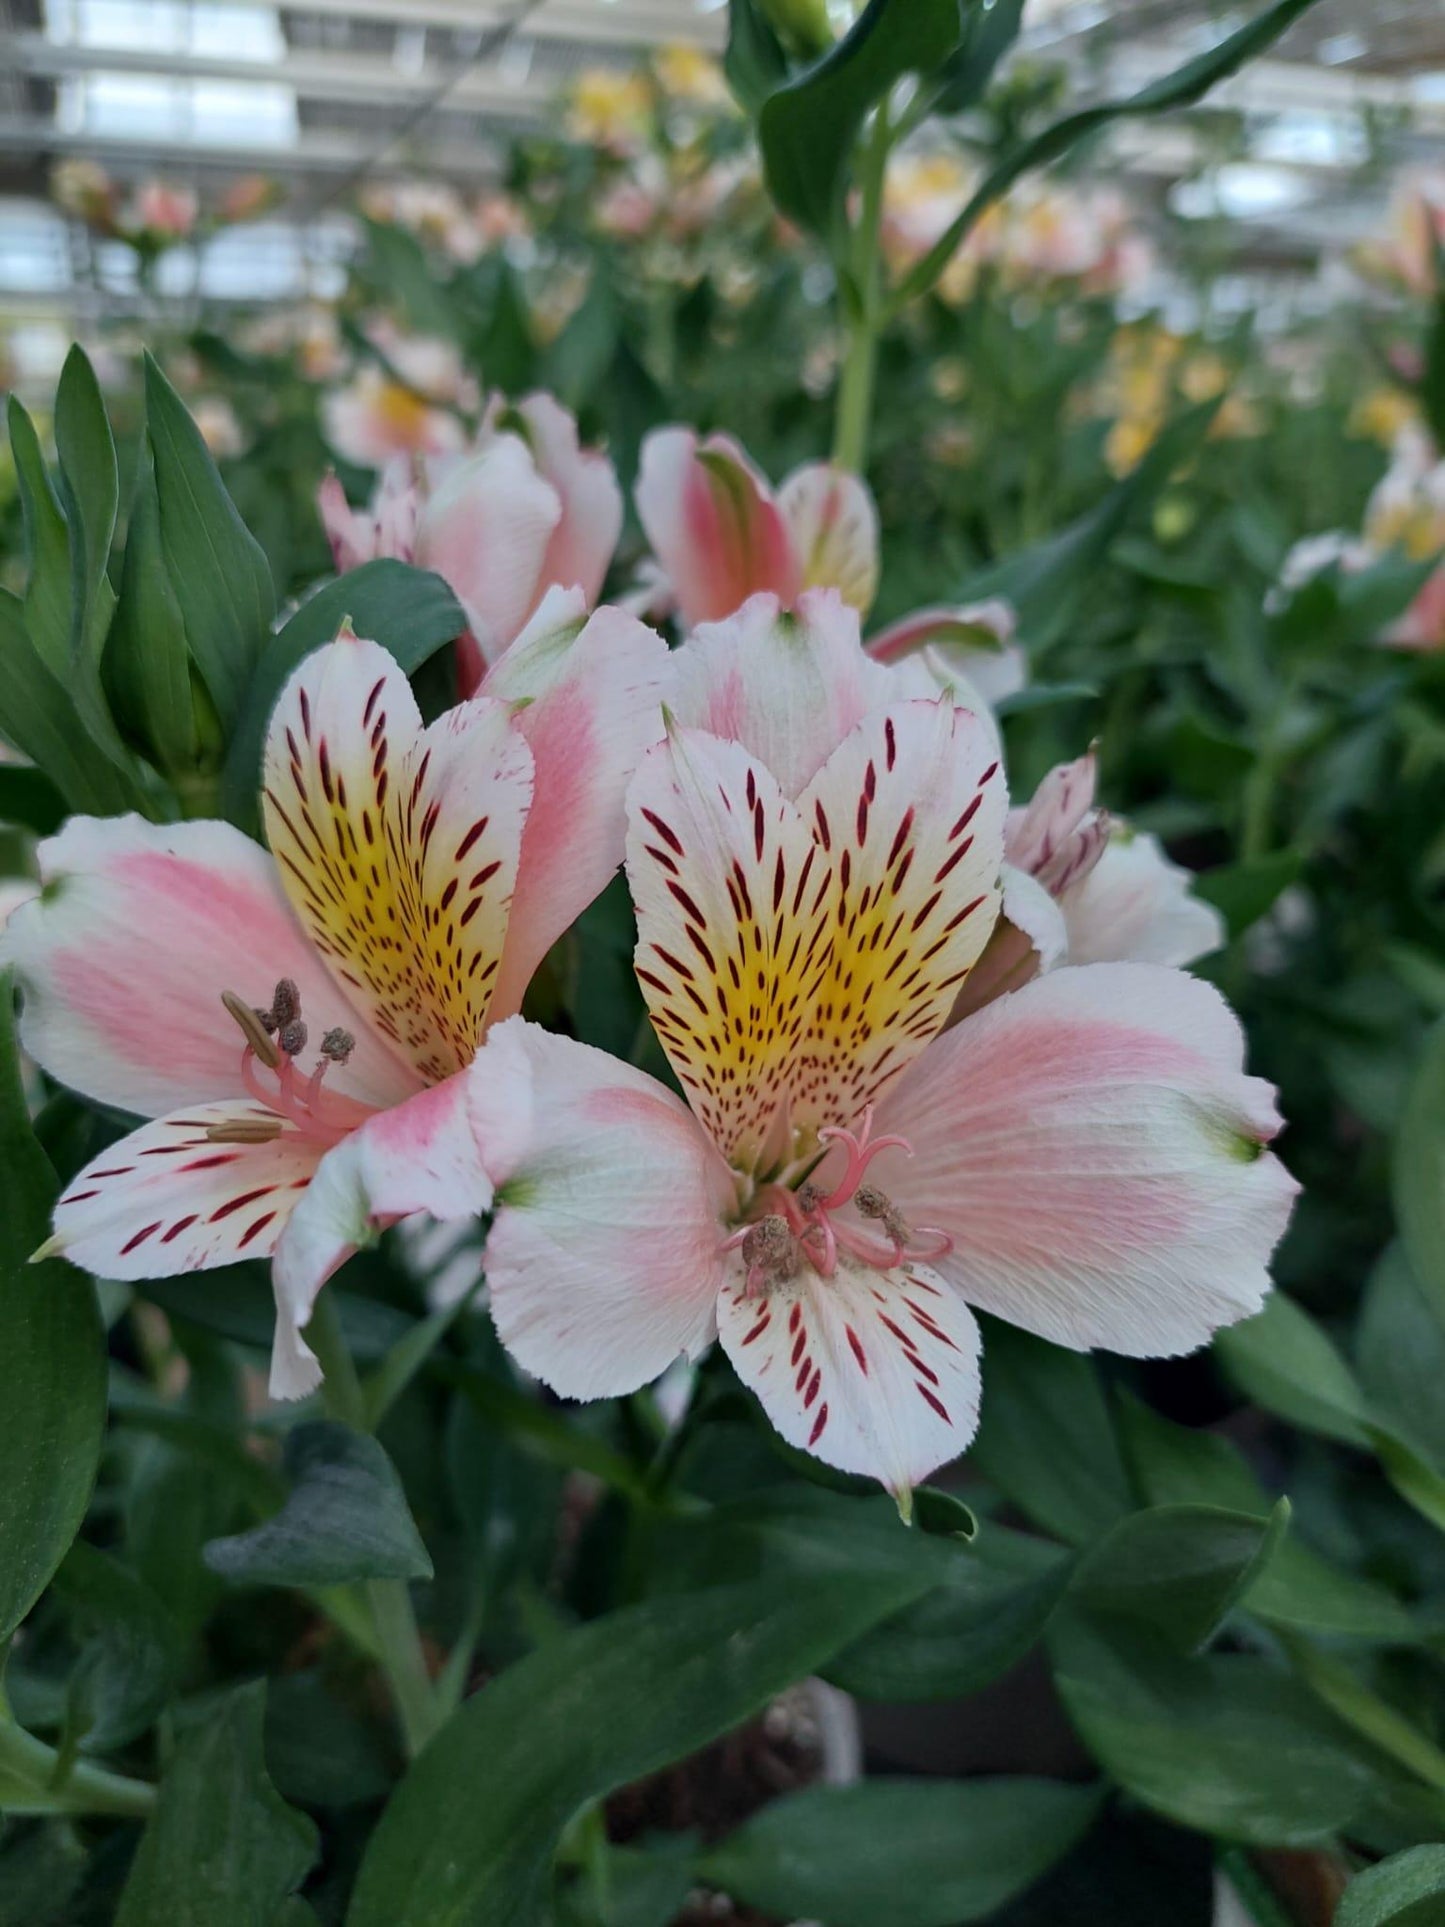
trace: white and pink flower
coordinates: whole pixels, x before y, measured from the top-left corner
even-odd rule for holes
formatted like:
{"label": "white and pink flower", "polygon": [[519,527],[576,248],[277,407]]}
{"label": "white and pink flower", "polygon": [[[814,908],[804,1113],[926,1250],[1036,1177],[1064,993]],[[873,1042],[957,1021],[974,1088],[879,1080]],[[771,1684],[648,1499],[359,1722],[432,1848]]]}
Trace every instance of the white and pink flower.
{"label": "white and pink flower", "polygon": [[322,1280],[366,1229],[353,1204],[362,1191],[387,1198],[385,1218],[471,1216],[491,1198],[462,1109],[463,1080],[489,1024],[515,1012],[538,961],[606,882],[623,854],[625,782],[656,735],[666,651],[659,638],[617,610],[585,618],[580,598],[557,593],[493,670],[479,696],[424,728],[406,677],[384,649],[345,633],[298,668],[275,709],[265,750],[263,808],[271,853],[225,823],[76,818],[40,850],[44,894],[12,915],[2,946],[23,990],[22,1041],[50,1074],[99,1103],[151,1119],[91,1162],[58,1201],[53,1247],[100,1276],[133,1280],[272,1255],[278,1310],[272,1391],[296,1397],[316,1385],[319,1367],[301,1335]]}
{"label": "white and pink flower", "polygon": [[[846,1471],[874,1476],[900,1496],[972,1438],[981,1390],[976,1305],[1063,1345],[1149,1356],[1186,1352],[1259,1307],[1296,1187],[1265,1147],[1280,1126],[1269,1086],[1244,1075],[1242,1032],[1215,990],[1174,970],[1134,963],[1062,968],[948,1026],[999,915],[1008,805],[992,731],[944,695],[912,699],[859,649],[857,618],[834,594],[808,594],[786,620],[770,597],[695,635],[675,656],[669,735],[646,754],[628,790],[627,870],[638,919],[637,977],[686,1102],[637,1069],[518,1019],[496,1027],[466,1084],[479,1155],[496,1190],[486,1264],[498,1332],[523,1367],[569,1398],[629,1393],[717,1338],[784,1438]],[[365,1208],[384,1217],[392,1206],[384,1189]]]}
{"label": "white and pink flower", "polygon": [[436,571],[446,580],[467,613],[469,631],[459,656],[462,691],[474,689],[553,587],[577,588],[590,608],[598,597],[621,530],[624,506],[611,464],[603,452],[581,448],[574,419],[552,398],[539,392],[514,405],[496,398],[488,408],[479,436],[469,451],[429,462],[397,460],[387,465],[368,510],[352,510],[335,475],[323,482],[319,505],[338,569],[345,570],[380,556],[396,557]]}

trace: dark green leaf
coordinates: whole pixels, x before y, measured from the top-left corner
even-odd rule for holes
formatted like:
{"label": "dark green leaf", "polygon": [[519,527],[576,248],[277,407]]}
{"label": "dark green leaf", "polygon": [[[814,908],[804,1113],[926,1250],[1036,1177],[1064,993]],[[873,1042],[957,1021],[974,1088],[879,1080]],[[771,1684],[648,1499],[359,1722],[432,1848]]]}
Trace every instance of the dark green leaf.
{"label": "dark green leaf", "polygon": [[432,1565],[407,1507],[402,1485],[383,1449],[373,1438],[335,1422],[320,1421],[298,1425],[287,1435],[284,1458],[293,1487],[279,1514],[251,1531],[211,1541],[203,1550],[206,1566],[232,1582],[297,1587],[318,1587],[369,1579],[411,1579],[431,1577]]}
{"label": "dark green leaf", "polygon": [[684,1757],[749,1719],[783,1687],[816,1670],[880,1619],[903,1608],[927,1583],[917,1575],[871,1571],[851,1576],[834,1572],[806,1580],[791,1576],[644,1603],[564,1634],[502,1674],[455,1715],[411,1769],[386,1811],[363,1861],[348,1927],[538,1927],[553,1850],[564,1825],[581,1805]]}
{"label": "dark green leaf", "polygon": [[1303,871],[1303,855],[1299,850],[1289,849],[1216,868],[1195,877],[1194,894],[1222,911],[1232,940],[1240,936],[1261,918]]}
{"label": "dark green leaf", "polygon": [[118,602],[105,648],[105,680],[118,723],[156,766],[171,775],[192,770],[196,759],[196,732],[189,649],[185,624],[163,553],[155,468],[149,441],[144,437],[139,448]]}
{"label": "dark green leaf", "polygon": [[227,735],[235,725],[275,611],[275,591],[266,557],[233,505],[193,419],[153,359],[145,357],[146,424],[153,457],[162,553],[169,582],[180,610],[192,656]]}
{"label": "dark green leaf", "polygon": [[96,1472],[106,1411],[105,1337],[93,1288],[88,1278],[56,1258],[32,1265],[31,1254],[47,1240],[57,1187],[54,1174],[31,1129],[19,1077],[11,980],[0,975],[0,1357],[4,1362],[6,1397],[0,1476],[5,1493],[0,1512],[0,1645],[28,1612],[61,1561],[84,1516]]}
{"label": "dark green leaf", "polygon": [[899,298],[908,301],[930,288],[979,217],[1021,177],[1062,156],[1086,136],[1118,119],[1153,115],[1195,104],[1211,89],[1275,42],[1316,0],[1275,0],[1264,12],[1185,65],[1126,99],[1106,102],[1071,114],[1009,150],[991,169],[956,222],[905,278]]}
{"label": "dark green leaf", "polygon": [[224,809],[231,820],[252,831],[258,823],[257,799],[265,731],[274,705],[289,677],[307,656],[334,638],[348,619],[358,635],[383,645],[410,676],[441,647],[464,633],[467,618],[442,578],[394,560],[381,559],[352,570],[310,596],[282,628],[267,642],[246,690],[229,748],[223,786]]}
{"label": "dark green leaf", "polygon": [[779,209],[802,226],[826,234],[841,209],[851,153],[869,110],[905,75],[936,70],[957,45],[960,32],[959,0],[871,0],[847,34],[807,69],[777,87],[758,109],[759,134],[768,188]]}
{"label": "dark green leaf", "polygon": [[1185,1658],[1142,1628],[1073,1615],[1057,1618],[1049,1636],[1058,1690],[1080,1735],[1111,1776],[1134,1797],[1181,1824],[1246,1844],[1278,1847],[1317,1845],[1348,1826],[1387,1781],[1346,1730],[1299,1683],[1264,1660],[1242,1655]]}
{"label": "dark green leaf", "polygon": [[968,0],[963,40],[942,69],[943,87],[932,103],[932,112],[943,116],[964,112],[982,97],[999,62],[1018,36],[1025,0]]}
{"label": "dark green leaf", "polygon": [[763,12],[758,0],[730,0],[728,38],[725,59],[725,71],[734,95],[749,114],[756,117],[764,102],[787,78],[788,64],[777,34]]}
{"label": "dark green leaf", "polygon": [[9,433],[24,522],[28,575],[24,603],[24,624],[37,655],[54,676],[65,676],[70,662],[72,587],[70,539],[63,512],[48,472],[34,424],[13,393],[8,404]]}
{"label": "dark green leaf", "polygon": [[1408,1092],[1393,1155],[1393,1194],[1407,1262],[1438,1319],[1445,1325],[1445,1023],[1444,1019],[1429,1033]]}
{"label": "dark green leaf", "polygon": [[263,1755],[264,1685],[259,1683],[236,1690],[198,1719],[176,1746],[125,1888],[115,1927],[273,1927],[275,1916],[305,1875],[316,1855],[316,1832],[310,1821],[286,1805],[267,1776]]}
{"label": "dark green leaf", "polygon": [[1445,1328],[1419,1285],[1400,1246],[1391,1246],[1374,1270],[1365,1295],[1356,1339],[1359,1374],[1374,1418],[1396,1432],[1436,1471],[1445,1474],[1445,1402],[1440,1393],[1445,1380]]}
{"label": "dark green leaf", "polygon": [[34,762],[74,810],[113,815],[144,803],[136,785],[94,748],[77,724],[76,707],[61,672],[52,673],[33,645],[27,630],[24,607],[12,592],[0,588],[0,733]]}
{"label": "dark green leaf", "polygon": [[1046,1530],[1074,1543],[1086,1543],[1108,1529],[1119,1516],[1133,1509],[1132,1494],[1096,1369],[1090,1358],[1055,1347],[991,1318],[986,1323],[988,1386],[981,1427],[970,1454],[971,1462]]}
{"label": "dark green leaf", "polygon": [[0,765],[0,822],[24,828],[41,837],[49,836],[58,829],[68,813],[64,799],[49,777],[37,769],[15,764]]}
{"label": "dark green leaf", "polygon": [[944,1927],[985,1919],[1040,1878],[1078,1842],[1099,1810],[1097,1791],[1035,1778],[958,1781],[879,1779],[848,1787],[815,1787],[771,1803],[699,1861],[701,1879],[758,1908],[785,1918],[818,1917],[836,1927]]}
{"label": "dark green leaf", "polygon": [[150,1728],[170,1696],[176,1665],[176,1630],[159,1598],[123,1563],[79,1540],[71,1548],[55,1579],[55,1593],[84,1644],[71,1691],[87,1748],[102,1752],[130,1743]]}
{"label": "dark green leaf", "polygon": [[67,356],[57,390],[54,430],[69,530],[72,570],[72,602],[68,660],[89,691],[99,692],[99,659],[115,601],[106,576],[119,505],[119,484],[115,447],[99,384],[84,351],[74,345]]}
{"label": "dark green leaf", "polygon": [[1293,1424],[1352,1446],[1369,1446],[1368,1420],[1363,1394],[1351,1370],[1322,1329],[1296,1302],[1277,1290],[1271,1294],[1261,1314],[1218,1334],[1214,1348],[1227,1373],[1250,1399]]}
{"label": "dark green leaf", "polygon": [[1437,1927],[1445,1917],[1445,1845],[1424,1845],[1397,1855],[1357,1875],[1338,1906],[1333,1927]]}
{"label": "dark green leaf", "polygon": [[1289,1502],[1281,1500],[1266,1520],[1252,1514],[1199,1505],[1165,1505],[1126,1516],[1085,1553],[1073,1581],[1072,1592],[1089,1610],[1149,1624],[1175,1647],[1187,1652],[1202,1648],[1252,1586],[1278,1546],[1288,1523]]}

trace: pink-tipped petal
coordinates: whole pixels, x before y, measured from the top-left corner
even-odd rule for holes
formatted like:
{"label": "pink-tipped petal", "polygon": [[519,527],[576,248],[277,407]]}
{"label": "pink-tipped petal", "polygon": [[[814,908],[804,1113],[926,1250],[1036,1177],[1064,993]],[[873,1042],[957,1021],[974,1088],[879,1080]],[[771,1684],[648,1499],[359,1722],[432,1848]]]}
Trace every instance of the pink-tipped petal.
{"label": "pink-tipped petal", "polygon": [[350,507],[343,486],[334,471],[329,471],[318,488],[317,505],[338,572],[344,572],[374,558],[376,554],[376,529],[371,517]]}
{"label": "pink-tipped petal", "polygon": [[644,440],[634,497],[637,511],[657,560],[673,585],[684,620],[689,626],[725,618],[756,592],[771,592],[790,605],[802,585],[801,568],[786,521],[766,482],[732,438],[715,434],[700,442],[690,429],[671,427],[654,431]]}
{"label": "pink-tipped petal", "polygon": [[503,433],[487,443],[481,451],[453,465],[435,487],[418,520],[416,563],[441,575],[460,600],[483,658],[490,663],[524,626],[544,587],[543,562],[564,511],[557,490],[539,473],[530,451],[518,435]]}
{"label": "pink-tipped petal", "polygon": [[803,588],[833,587],[861,615],[866,615],[877,594],[879,574],[879,530],[876,506],[864,480],[829,463],[812,463],[795,470],[779,489],[778,505],[788,525],[801,568]]}
{"label": "pink-tipped petal", "polygon": [[370,1119],[322,1157],[310,1187],[292,1214],[276,1251],[273,1278],[277,1307],[277,1332],[271,1379],[272,1396],[292,1399],[313,1389],[318,1377],[314,1357],[301,1335],[323,1284],[351,1254],[389,1224],[420,1214],[441,1222],[473,1217],[491,1207],[492,1188],[481,1166],[469,1115],[464,1076],[458,1075]]}
{"label": "pink-tipped petal", "polygon": [[1093,808],[1097,776],[1097,761],[1092,751],[1070,763],[1054,766],[1043,779],[1027,806],[1011,812],[1007,827],[1006,852],[1009,863],[1048,884],[1056,861]]}
{"label": "pink-tipped petal", "polygon": [[580,448],[575,418],[547,393],[529,395],[517,405],[539,471],[557,492],[563,511],[548,543],[539,577],[540,589],[580,587],[589,608],[596,603],[622,531],[624,503],[612,464],[601,451]]}
{"label": "pink-tipped petal", "polygon": [[773,1283],[760,1295],[748,1295],[743,1266],[735,1259],[718,1304],[719,1338],[740,1379],[757,1394],[770,1421],[785,1439],[844,1472],[876,1478],[903,1501],[914,1485],[966,1448],[976,1430],[979,1406],[979,1339],[976,1323],[962,1299],[935,1271],[921,1265],[881,1272],[844,1258],[830,1279],[805,1266],[794,1279]]}
{"label": "pink-tipped petal", "polygon": [[515,719],[531,750],[535,766],[534,798],[527,817],[502,966],[490,1010],[494,1020],[514,1013],[540,960],[605,886],[622,861],[626,833],[625,794],[642,755],[662,734],[662,702],[670,682],[670,654],[660,636],[620,610],[604,607],[584,621],[580,592],[550,591],[532,622],[494,667],[483,686],[483,695],[521,704]]}
{"label": "pink-tipped petal", "polygon": [[1228,937],[1224,920],[1216,908],[1192,894],[1193,874],[1170,860],[1154,836],[1117,827],[1096,865],[1063,892],[1059,904],[1066,923],[1069,961],[1076,964],[1130,960],[1183,968],[1222,946]]}
{"label": "pink-tipped petal", "polygon": [[1105,964],[1054,970],[963,1021],[930,1047],[881,1104],[875,1128],[907,1136],[915,1155],[883,1152],[870,1174],[911,1223],[939,1228],[954,1244],[935,1266],[970,1302],[1061,1345],[1152,1357],[1185,1353],[1259,1308],[1269,1287],[1268,1260],[1283,1233],[1298,1186],[1265,1146],[1280,1127],[1271,1087],[1243,1072],[1243,1032],[1216,990],[1179,972],[1142,964]]}
{"label": "pink-tipped petal", "polygon": [[[191,1106],[148,1124],[103,1151],[71,1182],[55,1207],[55,1245],[71,1262],[98,1276],[122,1280],[161,1277],[269,1255],[316,1170],[323,1148],[254,1102]],[[228,1136],[275,1128],[278,1134],[262,1142],[228,1141]]]}
{"label": "pink-tipped petal", "polygon": [[232,826],[207,821],[162,826],[127,818],[76,818],[38,851],[45,891],[10,918],[0,949],[23,990],[22,1042],[52,1076],[96,1101],[148,1117],[222,1097],[247,1095],[240,1071],[245,1039],[220,1002],[226,990],[261,1008],[269,1008],[278,979],[294,980],[308,1021],[352,1030],[357,1049],[329,1079],[330,1089],[371,1104],[392,1103],[416,1088],[417,1079],[360,1020],[356,1006],[337,987],[291,912],[271,856]]}
{"label": "pink-tipped petal", "polygon": [[861,647],[857,613],[832,590],[804,593],[794,613],[783,612],[774,596],[754,596],[731,619],[697,629],[673,656],[675,683],[670,705],[680,724],[738,741],[772,773],[786,795],[796,798],[836,748],[868,713],[898,699],[899,691],[890,673],[868,659]]}
{"label": "pink-tipped petal", "polygon": [[[369,1024],[426,1083],[441,1081],[470,1060],[480,1040],[500,967],[532,783],[532,755],[506,704],[485,697],[460,705],[423,730],[414,696],[400,668],[384,649],[347,632],[303,662],[283,691],[270,725],[265,756],[263,806],[267,831],[294,909],[335,976]],[[329,1022],[323,1005],[307,1018]]]}
{"label": "pink-tipped petal", "polygon": [[[497,1188],[485,1262],[498,1334],[522,1367],[564,1396],[581,1399],[627,1394],[660,1375],[680,1355],[694,1356],[712,1339],[732,1179],[687,1108],[659,1083],[606,1054],[513,1019],[493,1031],[468,1080],[487,1116],[476,1114],[478,1146]],[[521,1143],[512,1119],[520,1110],[531,1122]]]}

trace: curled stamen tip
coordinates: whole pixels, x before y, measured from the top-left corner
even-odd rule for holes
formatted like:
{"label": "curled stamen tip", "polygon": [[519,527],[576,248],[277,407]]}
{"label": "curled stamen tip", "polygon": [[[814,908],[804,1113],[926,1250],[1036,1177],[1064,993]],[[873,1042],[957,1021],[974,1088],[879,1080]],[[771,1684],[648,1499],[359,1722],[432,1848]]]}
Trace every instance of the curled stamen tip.
{"label": "curled stamen tip", "polygon": [[248,1046],[261,1063],[273,1070],[279,1066],[280,1058],[277,1048],[268,1034],[261,1014],[234,992],[227,990],[221,993],[221,1000],[224,1007],[242,1031]]}

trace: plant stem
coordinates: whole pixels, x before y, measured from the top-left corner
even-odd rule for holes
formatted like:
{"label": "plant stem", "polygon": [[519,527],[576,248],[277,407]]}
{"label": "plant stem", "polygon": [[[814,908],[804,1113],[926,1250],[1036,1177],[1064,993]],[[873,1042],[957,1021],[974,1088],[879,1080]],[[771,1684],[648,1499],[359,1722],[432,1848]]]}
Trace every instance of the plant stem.
{"label": "plant stem", "polygon": [[886,99],[877,108],[864,156],[862,202],[858,224],[852,235],[857,307],[848,317],[848,343],[839,387],[833,458],[840,467],[862,475],[866,463],[878,350],[885,308],[880,239],[883,198],[893,130]]}
{"label": "plant stem", "polygon": [[[397,1711],[408,1756],[415,1757],[437,1729],[444,1716],[429,1676],[409,1588],[404,1580],[391,1579],[368,1581],[364,1590],[376,1631],[380,1661]],[[321,1292],[305,1334],[323,1369],[323,1401],[330,1416],[359,1430],[370,1431],[366,1398],[343,1334],[333,1292]]]}
{"label": "plant stem", "polygon": [[0,1806],[11,1816],[65,1813],[87,1813],[144,1818],[155,1804],[154,1786],[83,1762],[67,1765],[60,1753],[23,1730],[0,1707]]}

